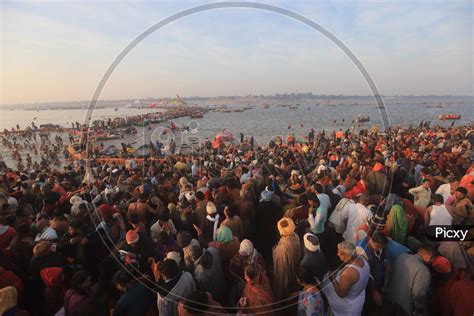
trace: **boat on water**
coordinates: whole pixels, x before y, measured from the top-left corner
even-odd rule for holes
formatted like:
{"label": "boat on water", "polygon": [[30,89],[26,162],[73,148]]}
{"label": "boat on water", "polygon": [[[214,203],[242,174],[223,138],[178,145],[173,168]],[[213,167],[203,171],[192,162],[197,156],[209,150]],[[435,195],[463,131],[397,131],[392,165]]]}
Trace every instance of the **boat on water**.
{"label": "boat on water", "polygon": [[358,115],[355,119],[354,121],[357,123],[371,122],[370,121],[370,116],[364,116]]}
{"label": "boat on water", "polygon": [[438,119],[441,120],[457,120],[461,119],[461,115],[457,114],[441,114],[443,115],[439,115]]}
{"label": "boat on water", "polygon": [[147,126],[151,123],[150,122],[149,120],[142,120],[144,121],[134,122],[133,124],[134,126],[141,127]]}
{"label": "boat on water", "polygon": [[162,117],[151,117],[149,121],[151,122],[149,123],[155,124],[160,123],[166,120]]}
{"label": "boat on water", "polygon": [[268,109],[270,106],[270,104],[264,104],[263,108],[266,109]]}
{"label": "boat on water", "polygon": [[107,132],[101,133],[96,135],[96,139],[99,141],[102,141],[111,140],[123,138],[123,135],[120,133],[109,131],[111,132]]}
{"label": "boat on water", "polygon": [[57,129],[61,128],[61,126],[57,124],[41,124],[39,127],[43,129]]}
{"label": "boat on water", "polygon": [[121,133],[128,134],[136,134],[138,132],[136,128],[132,126],[129,126],[129,127],[119,130]]}
{"label": "boat on water", "polygon": [[116,156],[120,153],[120,149],[116,146],[113,145],[109,146],[100,152],[101,155],[104,156],[109,157]]}

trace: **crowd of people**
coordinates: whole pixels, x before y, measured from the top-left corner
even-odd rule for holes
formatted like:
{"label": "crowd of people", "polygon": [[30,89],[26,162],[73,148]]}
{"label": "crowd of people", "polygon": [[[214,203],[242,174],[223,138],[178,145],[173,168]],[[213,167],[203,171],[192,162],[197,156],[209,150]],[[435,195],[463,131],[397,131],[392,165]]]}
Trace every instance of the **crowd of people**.
{"label": "crowd of people", "polygon": [[464,241],[431,240],[428,233],[430,226],[453,225],[469,228],[474,222],[472,207],[474,196],[473,134],[469,126],[445,127],[421,124],[417,127],[391,127],[381,132],[377,129],[341,130],[330,133],[312,131],[299,141],[293,135],[284,141],[281,137],[263,147],[242,137],[240,142],[223,143],[216,147],[204,145],[192,154],[175,153],[159,160],[153,159],[121,165],[94,161],[72,161],[60,170],[53,163],[29,164],[17,170],[0,162],[0,315],[214,315],[218,314],[287,315],[473,315],[474,297],[472,232]]}

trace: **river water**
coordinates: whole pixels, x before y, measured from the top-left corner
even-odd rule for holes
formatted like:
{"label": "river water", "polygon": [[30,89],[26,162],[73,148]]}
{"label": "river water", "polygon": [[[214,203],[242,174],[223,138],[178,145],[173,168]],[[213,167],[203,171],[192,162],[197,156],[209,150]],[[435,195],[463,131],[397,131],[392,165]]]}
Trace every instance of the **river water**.
{"label": "river water", "polygon": [[[371,121],[364,126],[377,125],[382,126],[381,118],[373,98],[358,98],[353,99],[329,100],[300,100],[296,101],[280,100],[262,101],[228,100],[216,102],[204,101],[196,101],[191,105],[206,106],[218,104],[226,104],[230,109],[239,108],[253,104],[255,108],[241,112],[226,113],[212,112],[205,114],[203,118],[193,119],[186,117],[179,118],[174,120],[178,126],[183,125],[190,126],[190,131],[163,134],[163,130],[169,126],[170,122],[163,122],[138,129],[138,133],[134,135],[128,135],[123,139],[103,142],[107,146],[112,144],[117,145],[122,142],[140,144],[158,140],[167,143],[172,137],[178,144],[190,142],[190,137],[204,142],[206,136],[211,138],[219,132],[226,128],[238,138],[240,132],[247,136],[253,135],[258,143],[264,144],[277,135],[285,137],[290,132],[294,133],[297,139],[307,134],[310,129],[331,131],[337,129],[346,129],[352,126],[352,121],[357,115],[370,116]],[[390,97],[384,99],[390,124],[407,126],[412,124],[417,126],[421,120],[432,121],[432,125],[438,124],[449,125],[451,121],[438,121],[438,115],[448,113],[456,113],[463,117],[454,124],[471,124],[474,119],[473,97],[438,97],[428,98]],[[0,112],[0,130],[9,129],[17,124],[23,129],[34,121],[36,126],[47,123],[58,124],[69,128],[74,121],[84,122],[87,110],[83,109],[43,109],[39,110],[7,109],[2,108]],[[93,119],[99,119],[108,117],[134,115],[158,111],[153,109],[119,108],[112,107],[97,109],[93,112]],[[299,105],[297,109],[292,110],[288,107],[281,107],[277,104],[284,104]],[[6,149],[2,148],[0,152],[5,158]],[[271,105],[265,109],[263,103]]]}

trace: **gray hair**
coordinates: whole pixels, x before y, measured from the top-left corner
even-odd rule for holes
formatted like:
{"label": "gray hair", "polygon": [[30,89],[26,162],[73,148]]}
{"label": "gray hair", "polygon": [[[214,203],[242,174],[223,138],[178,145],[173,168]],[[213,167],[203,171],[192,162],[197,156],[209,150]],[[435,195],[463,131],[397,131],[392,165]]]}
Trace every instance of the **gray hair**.
{"label": "gray hair", "polygon": [[344,254],[353,258],[357,257],[356,247],[351,242],[347,241],[344,241],[338,244],[338,249],[340,249]]}

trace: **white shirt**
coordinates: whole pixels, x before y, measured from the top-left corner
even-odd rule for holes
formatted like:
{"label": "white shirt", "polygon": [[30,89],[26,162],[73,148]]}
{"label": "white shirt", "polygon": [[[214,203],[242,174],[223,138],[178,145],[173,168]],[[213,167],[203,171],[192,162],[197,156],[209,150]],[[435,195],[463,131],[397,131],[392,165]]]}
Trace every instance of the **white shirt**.
{"label": "white shirt", "polygon": [[443,196],[444,202],[451,196],[451,185],[448,183],[447,183],[439,186],[435,193]]}
{"label": "white shirt", "polygon": [[442,205],[434,205],[432,206],[432,210],[430,214],[430,219],[429,226],[438,225],[451,225],[453,220],[453,216],[449,213],[444,204]]}
{"label": "white shirt", "polygon": [[198,176],[199,170],[199,169],[198,165],[192,165],[191,170],[192,176],[194,177]]}
{"label": "white shirt", "polygon": [[367,224],[373,214],[365,205],[358,203],[354,204],[350,204],[350,208],[348,212],[348,217],[346,229],[343,234],[343,238],[347,241],[351,242],[355,245],[357,241],[357,235],[359,227],[363,224]]}
{"label": "white shirt", "polygon": [[59,238],[55,230],[52,228],[48,226],[46,229],[44,229],[42,233],[37,234],[35,241],[47,240],[51,240]]}

